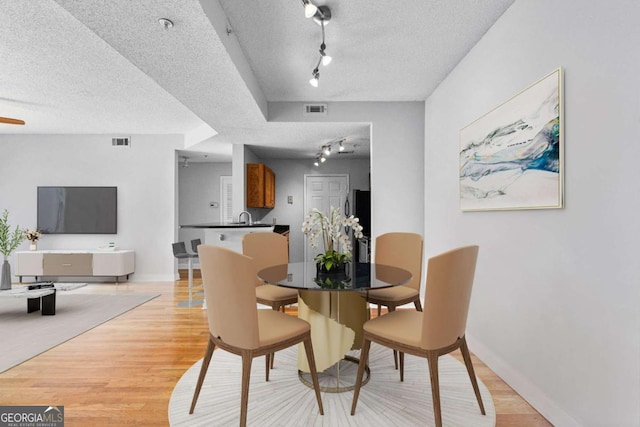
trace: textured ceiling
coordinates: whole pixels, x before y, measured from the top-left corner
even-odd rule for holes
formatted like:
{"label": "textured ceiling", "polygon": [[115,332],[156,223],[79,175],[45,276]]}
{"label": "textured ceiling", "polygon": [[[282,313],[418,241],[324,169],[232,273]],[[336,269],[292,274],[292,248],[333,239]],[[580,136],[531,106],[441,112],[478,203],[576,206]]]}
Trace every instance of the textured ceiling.
{"label": "textured ceiling", "polygon": [[220,0],[231,27],[238,38],[269,101],[407,101],[424,100],[515,0],[456,0],[314,1],[315,5],[328,5],[332,12],[332,19],[325,27],[327,52],[334,60],[326,67],[320,67],[320,83],[317,89],[308,83],[319,56],[318,51],[322,40],[321,29],[312,19],[305,19],[301,2],[288,0]]}
{"label": "textured ceiling", "polygon": [[[0,133],[131,134],[188,134],[209,125],[218,135],[191,148],[195,151],[229,153],[231,143],[248,143],[260,157],[310,157],[321,144],[344,136],[364,147],[368,143],[369,129],[367,124],[270,123],[265,120],[263,101],[404,101],[425,99],[514,0],[475,0],[339,1],[316,2],[329,5],[334,15],[326,30],[327,52],[335,58],[327,68],[321,68],[320,87],[312,88],[308,82],[318,57],[321,34],[320,26],[304,18],[301,2],[288,0],[109,0],[1,0],[0,5],[0,116],[25,119],[27,126],[0,125]],[[248,65],[240,64],[229,49],[231,42],[239,44]],[[167,31],[158,24],[158,18],[170,18],[176,25]],[[247,74],[258,83],[253,86]]]}

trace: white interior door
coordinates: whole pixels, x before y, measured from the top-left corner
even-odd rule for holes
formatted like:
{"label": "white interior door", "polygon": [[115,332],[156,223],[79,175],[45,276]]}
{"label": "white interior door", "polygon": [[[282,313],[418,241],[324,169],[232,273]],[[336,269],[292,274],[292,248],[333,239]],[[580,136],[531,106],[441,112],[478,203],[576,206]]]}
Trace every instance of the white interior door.
{"label": "white interior door", "polygon": [[[311,209],[315,208],[329,215],[332,206],[339,208],[344,215],[344,208],[349,189],[349,177],[345,174],[335,175],[305,175],[305,189],[304,212],[306,216]],[[316,250],[312,250],[309,245],[305,235],[305,242],[304,246],[305,256],[305,260],[310,261],[319,253],[324,250],[321,246]]]}

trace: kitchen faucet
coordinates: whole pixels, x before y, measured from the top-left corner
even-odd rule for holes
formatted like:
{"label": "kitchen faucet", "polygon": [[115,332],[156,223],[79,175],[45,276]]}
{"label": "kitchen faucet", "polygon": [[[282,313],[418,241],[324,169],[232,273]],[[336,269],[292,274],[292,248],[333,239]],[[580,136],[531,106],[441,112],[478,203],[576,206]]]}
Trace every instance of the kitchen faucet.
{"label": "kitchen faucet", "polygon": [[241,211],[238,217],[238,223],[242,223],[242,221],[241,219],[243,214],[247,214],[248,218],[248,225],[252,225],[252,219],[251,214],[247,211]]}

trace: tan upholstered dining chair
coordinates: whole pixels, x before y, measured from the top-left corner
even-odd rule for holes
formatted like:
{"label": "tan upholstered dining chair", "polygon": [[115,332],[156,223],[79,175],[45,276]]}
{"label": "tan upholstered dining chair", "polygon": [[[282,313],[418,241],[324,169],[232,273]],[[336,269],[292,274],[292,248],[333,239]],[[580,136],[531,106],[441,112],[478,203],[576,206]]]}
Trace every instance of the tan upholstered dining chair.
{"label": "tan upholstered dining chair", "polygon": [[[398,267],[409,271],[412,275],[411,281],[405,285],[372,290],[368,292],[366,298],[369,303],[377,304],[378,308],[377,313],[380,317],[381,306],[386,306],[390,312],[395,311],[396,307],[413,302],[417,311],[422,311],[420,300],[420,288],[422,276],[423,240],[420,234],[400,232],[393,232],[381,235],[376,238],[375,253],[375,263]],[[398,370],[398,360],[397,351],[394,350],[394,365]]]}
{"label": "tan upholstered dining chair", "polygon": [[[280,234],[267,232],[259,232],[244,234],[242,242],[243,254],[254,259],[257,271],[270,266],[287,264],[289,259],[287,238]],[[286,305],[295,304],[298,300],[298,291],[294,289],[281,287],[264,283],[256,275],[255,280],[256,287],[255,289],[257,302],[266,305],[271,306],[274,311],[282,309],[283,313]],[[270,367],[273,368],[275,358],[274,355],[270,355]]]}
{"label": "tan upholstered dining chair", "polygon": [[[266,381],[269,375],[269,355],[277,351],[303,342],[310,369],[320,414],[323,415],[323,410],[311,340],[309,322],[272,310],[258,310],[256,306],[255,293],[255,279],[257,272],[255,264],[251,258],[224,248],[201,244],[198,248],[207,306],[207,313],[210,335],[189,413],[193,413],[215,347],[242,356],[242,380],[240,426],[246,426],[248,397],[252,359],[261,356],[266,356]],[[301,392],[306,388],[301,383]],[[290,368],[295,372],[295,366]]]}
{"label": "tan upholstered dining chair", "polygon": [[465,337],[465,331],[468,311],[478,252],[478,246],[468,246],[453,250],[431,258],[428,263],[424,312],[409,310],[401,310],[367,321],[364,325],[364,336],[351,413],[354,416],[371,341],[399,351],[401,380],[403,380],[404,360],[404,353],[426,358],[428,362],[431,383],[435,422],[438,427],[442,426],[438,366],[438,357],[460,348],[482,415],[485,412]]}
{"label": "tan upholstered dining chair", "polygon": [[[285,264],[289,262],[287,238],[277,233],[263,232],[245,234],[242,241],[242,246],[243,254],[254,259],[257,271],[270,266]],[[254,280],[256,286],[255,290],[257,302],[266,305],[271,306],[273,310],[284,310],[285,305],[295,304],[298,300],[298,293],[296,289],[286,288],[273,285],[265,284],[256,276]]]}

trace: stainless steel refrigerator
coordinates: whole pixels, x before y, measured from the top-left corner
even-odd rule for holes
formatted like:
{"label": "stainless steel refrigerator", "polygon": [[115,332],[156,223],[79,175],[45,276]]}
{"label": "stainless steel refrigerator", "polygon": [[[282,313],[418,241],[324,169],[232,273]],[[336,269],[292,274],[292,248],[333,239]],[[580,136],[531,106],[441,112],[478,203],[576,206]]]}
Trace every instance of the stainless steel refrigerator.
{"label": "stainless steel refrigerator", "polygon": [[358,240],[352,235],[353,256],[352,260],[356,262],[370,262],[370,252],[371,226],[371,200],[370,191],[366,190],[353,190],[345,205],[345,213],[348,215],[353,215],[359,219],[359,223],[363,228],[363,233],[364,237]]}

